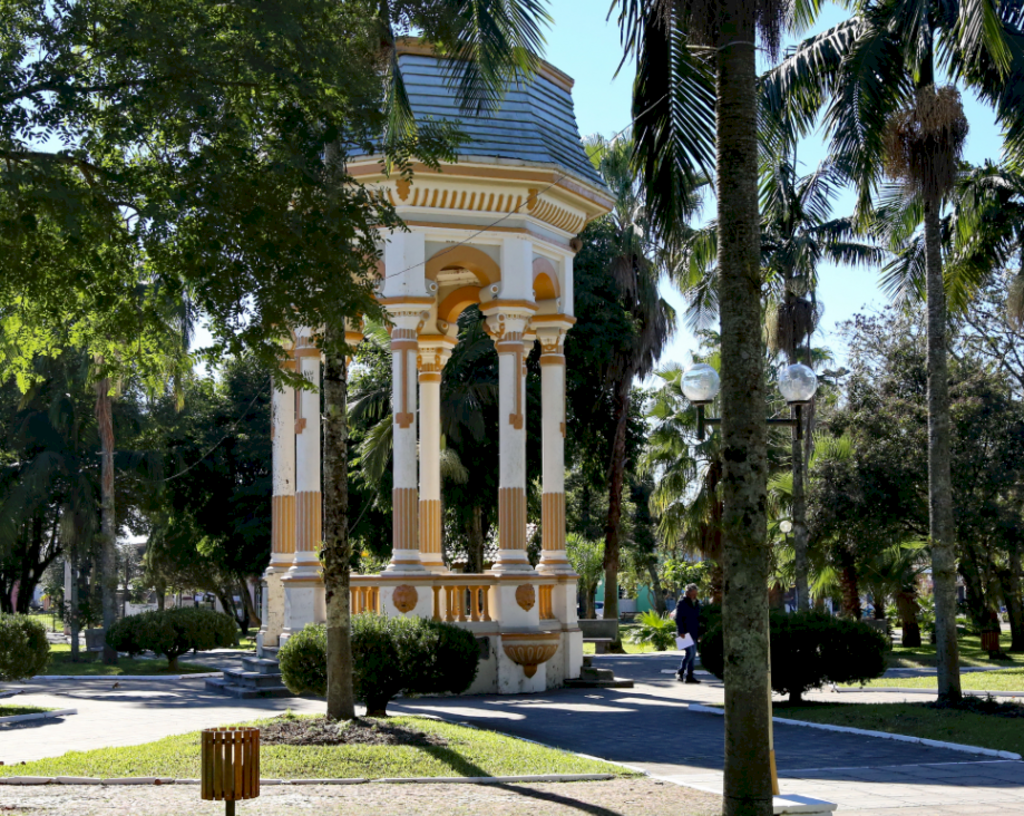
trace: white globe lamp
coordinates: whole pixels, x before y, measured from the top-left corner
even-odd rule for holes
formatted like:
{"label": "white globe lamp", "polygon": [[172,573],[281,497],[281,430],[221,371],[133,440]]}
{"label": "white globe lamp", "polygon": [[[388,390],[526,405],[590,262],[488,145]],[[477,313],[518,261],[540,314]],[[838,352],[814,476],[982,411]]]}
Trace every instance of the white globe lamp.
{"label": "white globe lamp", "polygon": [[794,364],[784,368],[779,372],[778,385],[779,389],[786,401],[791,404],[800,404],[809,402],[814,396],[817,386],[817,378],[812,369],[802,364]]}
{"label": "white globe lamp", "polygon": [[717,371],[708,364],[699,363],[689,367],[683,375],[681,384],[684,395],[693,403],[697,405],[708,404],[714,400],[720,390],[720,379]]}

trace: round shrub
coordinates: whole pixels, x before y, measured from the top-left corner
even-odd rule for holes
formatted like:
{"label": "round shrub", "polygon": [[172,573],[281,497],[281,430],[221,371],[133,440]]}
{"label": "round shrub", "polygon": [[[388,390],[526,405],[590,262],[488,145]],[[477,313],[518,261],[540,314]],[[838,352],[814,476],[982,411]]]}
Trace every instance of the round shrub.
{"label": "round shrub", "polygon": [[[838,683],[861,682],[881,676],[885,670],[887,645],[886,638],[866,624],[811,611],[788,614],[773,612],[769,616],[771,647],[771,681],[773,692],[790,695],[790,702],[799,701],[804,692],[828,682]],[[700,653],[702,666],[721,680],[724,675],[723,631],[719,624],[714,626],[701,638]]]}
{"label": "round shrub", "polygon": [[291,635],[281,647],[277,656],[282,677],[284,683],[293,694],[313,694],[325,697],[327,682],[326,651],[326,628],[321,624],[307,624],[302,630]]}
{"label": "round shrub", "polygon": [[[423,694],[460,693],[469,688],[477,674],[479,648],[472,633],[451,624],[414,617],[390,617],[369,613],[352,616],[351,635],[353,666],[353,689],[355,697],[366,704],[368,716],[385,716],[388,702],[402,692]],[[327,652],[326,629],[323,624],[311,624],[287,640],[277,654],[284,683],[294,693],[326,694],[327,676]]]}
{"label": "round shrub", "polygon": [[106,642],[110,647],[133,656],[148,651],[163,655],[168,659],[169,669],[175,672],[178,668],[178,658],[187,651],[229,647],[237,644],[237,628],[232,616],[204,609],[190,608],[179,608],[170,610],[145,612],[140,614],[123,618],[115,623],[106,634]]}
{"label": "round shrub", "polygon": [[25,615],[0,613],[0,681],[8,682],[25,680],[44,671],[49,660],[50,651],[45,628],[38,622]]}
{"label": "round shrub", "polygon": [[474,635],[468,630],[446,623],[420,619],[417,629],[418,636],[416,665],[409,666],[404,691],[423,694],[461,693],[467,690],[477,677],[480,648]]}

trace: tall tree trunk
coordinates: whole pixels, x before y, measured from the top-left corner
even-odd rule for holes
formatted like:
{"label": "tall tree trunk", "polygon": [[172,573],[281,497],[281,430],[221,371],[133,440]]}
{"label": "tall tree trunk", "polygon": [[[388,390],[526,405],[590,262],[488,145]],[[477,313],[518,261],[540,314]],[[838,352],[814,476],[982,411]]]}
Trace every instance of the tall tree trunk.
{"label": "tall tree trunk", "polygon": [[351,636],[350,583],[351,544],[348,527],[348,495],[347,363],[344,325],[329,325],[325,331],[324,401],[326,414],[323,423],[323,481],[324,517],[322,559],[326,599],[327,633],[327,717],[332,720],[349,720],[355,717]]}
{"label": "tall tree trunk", "polygon": [[[114,493],[114,438],[112,422],[112,408],[110,396],[110,379],[105,377],[96,384],[97,396],[95,410],[101,445],[101,538],[99,572],[101,592],[102,620],[104,630],[109,632],[117,617],[116,591],[117,587],[116,552],[116,531]],[[117,652],[104,643],[103,652],[103,663],[117,664]]]}
{"label": "tall tree trunk", "polygon": [[940,200],[938,196],[926,196],[924,204],[924,229],[926,261],[927,321],[929,515],[933,578],[934,582],[938,696],[940,700],[955,702],[962,698],[959,670],[958,644],[956,638],[956,562],[952,505],[950,424],[946,346],[946,307],[940,243]]}
{"label": "tall tree trunk", "polygon": [[902,630],[902,647],[917,647],[922,645],[920,626],[918,620],[917,590],[915,585],[898,591],[895,596],[895,601],[900,615]]}
{"label": "tall tree trunk", "polygon": [[723,0],[719,5],[720,28],[717,52],[717,175],[719,226],[719,288],[721,332],[722,425],[724,476],[723,557],[724,579],[723,604],[725,711],[724,816],[769,816],[773,813],[769,734],[771,729],[769,676],[768,583],[769,567],[766,514],[767,436],[761,308],[760,221],[758,205],[758,163],[755,22],[756,4],[745,0]]}
{"label": "tall tree trunk", "polygon": [[1014,541],[1010,550],[1004,585],[1004,593],[1011,631],[1011,642],[1010,651],[1017,652],[1024,652],[1024,599],[1022,599],[1022,579],[1021,546],[1019,541]]}
{"label": "tall tree trunk", "polygon": [[844,615],[855,620],[860,620],[862,613],[859,590],[859,578],[855,561],[852,554],[846,546],[842,546],[839,553],[841,590],[842,596],[842,610]]}
{"label": "tall tree trunk", "polygon": [[961,558],[959,562],[959,569],[965,585],[965,600],[968,612],[974,625],[981,626],[987,623],[989,607],[986,601],[985,587],[985,581],[978,563],[977,552],[973,546],[968,545],[961,548]]}
{"label": "tall tree trunk", "polygon": [[666,604],[663,590],[658,572],[657,558],[652,556],[647,562],[647,566],[648,572],[651,578],[651,592],[653,596],[655,611],[662,616],[666,611]]}
{"label": "tall tree trunk", "polygon": [[239,587],[248,625],[257,629],[261,628],[262,624],[261,618],[258,612],[251,593],[251,586],[248,580],[239,580]]}
{"label": "tall tree trunk", "polygon": [[466,573],[478,573],[484,572],[484,550],[485,544],[483,530],[483,507],[478,503],[474,503],[467,521],[467,560]]}
{"label": "tall tree trunk", "polygon": [[[605,574],[603,619],[618,621],[618,575],[621,565],[621,552],[620,539],[622,504],[626,451],[626,437],[632,384],[634,373],[632,367],[626,367],[616,387],[614,410],[615,432],[612,442],[609,470],[609,483],[608,506],[605,528],[605,543],[603,561]],[[608,650],[612,652],[623,652],[618,632]]]}

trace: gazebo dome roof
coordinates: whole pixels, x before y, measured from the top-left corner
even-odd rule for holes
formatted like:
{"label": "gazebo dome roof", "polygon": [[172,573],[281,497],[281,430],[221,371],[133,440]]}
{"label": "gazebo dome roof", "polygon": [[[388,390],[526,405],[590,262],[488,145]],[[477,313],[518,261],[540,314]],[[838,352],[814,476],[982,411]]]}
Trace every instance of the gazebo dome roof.
{"label": "gazebo dome roof", "polygon": [[455,92],[446,81],[444,59],[435,55],[429,46],[414,39],[404,39],[398,45],[398,60],[414,116],[419,120],[455,121],[470,140],[459,146],[459,160],[556,169],[572,179],[606,194],[607,188],[582,147],[571,94],[573,80],[553,66],[542,61],[537,74],[532,81],[518,83],[509,89],[497,109],[476,114],[461,109]]}

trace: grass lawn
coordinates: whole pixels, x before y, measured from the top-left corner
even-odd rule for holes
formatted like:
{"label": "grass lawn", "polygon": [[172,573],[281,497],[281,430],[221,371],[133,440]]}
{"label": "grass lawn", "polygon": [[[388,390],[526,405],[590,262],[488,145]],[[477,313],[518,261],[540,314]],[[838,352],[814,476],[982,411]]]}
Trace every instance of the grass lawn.
{"label": "grass lawn", "polygon": [[[805,702],[794,706],[777,704],[774,708],[774,716],[892,733],[1009,751],[1024,755],[1024,717],[1001,716],[973,711],[934,707],[929,703],[826,704]],[[1024,715],[1024,707],[1016,706],[1020,711]]]}
{"label": "grass lawn", "polygon": [[[315,746],[261,745],[261,775],[265,778],[372,778],[424,776],[492,776],[554,774],[611,773],[623,776],[636,775],[622,768],[490,732],[419,717],[388,717],[387,724],[404,726],[445,739],[448,745],[355,745]],[[137,746],[74,752],[21,765],[0,767],[0,776],[19,775],[53,776],[60,775],[99,777],[157,776],[194,779],[200,776],[200,732],[192,732]],[[265,720],[245,724],[259,726],[272,721]]]}
{"label": "grass lawn", "polygon": [[166,658],[160,657],[154,659],[145,659],[119,658],[117,665],[105,665],[99,655],[80,650],[80,662],[76,663],[71,662],[71,648],[69,644],[51,644],[50,649],[51,658],[46,670],[39,676],[53,676],[57,675],[80,676],[158,675],[173,675],[215,671],[215,669],[201,664],[181,662],[177,671],[168,671]]}
{"label": "grass lawn", "polygon": [[55,709],[42,707],[20,706],[0,704],[0,717],[6,717],[40,713],[56,710]]}
{"label": "grass lawn", "polygon": [[[1010,667],[1017,666],[1024,667],[1024,654],[1011,654],[1009,660],[1004,661],[1000,660],[994,661],[989,658],[988,652],[981,649],[980,635],[963,635],[958,638],[960,654],[960,662],[962,666],[990,666]],[[937,662],[935,645],[925,643],[919,647],[907,648],[897,645],[891,651],[889,661],[890,668],[899,667],[911,668],[916,667],[935,667]],[[1000,642],[1004,651],[1009,649],[1011,641],[1009,633],[1003,632]]]}
{"label": "grass lawn", "polygon": [[[985,691],[1009,691],[1024,692],[1024,667],[993,671],[965,673],[961,674],[961,685],[964,690]],[[868,687],[937,689],[937,677],[932,675],[926,677],[880,678],[867,682]]]}

